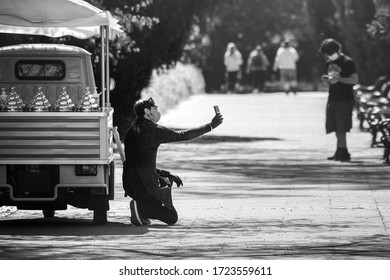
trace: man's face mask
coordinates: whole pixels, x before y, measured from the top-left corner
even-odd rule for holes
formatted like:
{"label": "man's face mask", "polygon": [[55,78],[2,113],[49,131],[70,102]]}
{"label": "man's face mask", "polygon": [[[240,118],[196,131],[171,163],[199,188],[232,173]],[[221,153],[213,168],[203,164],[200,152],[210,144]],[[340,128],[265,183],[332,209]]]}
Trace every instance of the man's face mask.
{"label": "man's face mask", "polygon": [[337,53],[335,53],[329,56],[328,55],[328,59],[331,61],[335,61],[338,57],[339,59],[339,54]]}
{"label": "man's face mask", "polygon": [[157,106],[153,106],[149,111],[149,115],[148,113],[149,118],[153,123],[157,123],[161,118],[161,115],[157,108]]}
{"label": "man's face mask", "polygon": [[157,123],[160,120],[161,116],[160,112],[158,111],[158,107],[156,106],[154,101],[153,98],[149,98],[148,101],[151,107],[150,108],[148,114],[147,112],[148,117],[153,123]]}

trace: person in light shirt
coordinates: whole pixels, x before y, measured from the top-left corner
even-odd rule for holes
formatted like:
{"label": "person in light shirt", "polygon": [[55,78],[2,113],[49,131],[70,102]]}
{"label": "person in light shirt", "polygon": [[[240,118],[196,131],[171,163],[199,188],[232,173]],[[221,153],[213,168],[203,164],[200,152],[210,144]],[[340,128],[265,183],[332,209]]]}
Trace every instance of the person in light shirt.
{"label": "person in light shirt", "polygon": [[236,46],[233,42],[231,42],[227,45],[227,49],[224,55],[224,64],[226,69],[227,83],[228,92],[232,92],[236,89],[236,85],[241,74],[241,67],[243,63],[242,55],[241,54],[238,50]]}
{"label": "person in light shirt", "polygon": [[284,90],[287,94],[292,91],[295,95],[297,92],[297,62],[299,59],[299,55],[295,48],[291,46],[291,44],[286,40],[277,51],[274,62],[273,71],[280,71],[280,79],[283,85]]}

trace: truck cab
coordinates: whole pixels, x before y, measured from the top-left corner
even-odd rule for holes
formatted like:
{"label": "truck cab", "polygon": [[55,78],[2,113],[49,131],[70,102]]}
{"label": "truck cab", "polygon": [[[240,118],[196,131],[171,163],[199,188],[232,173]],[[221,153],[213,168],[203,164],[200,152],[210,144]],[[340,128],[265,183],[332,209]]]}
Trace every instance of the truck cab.
{"label": "truck cab", "polygon": [[101,103],[97,93],[90,53],[79,47],[56,44],[23,44],[0,48],[0,86],[2,93],[0,101],[0,206],[15,206],[19,209],[42,210],[44,217],[53,217],[56,210],[66,210],[68,205],[93,211],[93,220],[95,224],[106,224],[110,201],[114,198],[113,109]]}

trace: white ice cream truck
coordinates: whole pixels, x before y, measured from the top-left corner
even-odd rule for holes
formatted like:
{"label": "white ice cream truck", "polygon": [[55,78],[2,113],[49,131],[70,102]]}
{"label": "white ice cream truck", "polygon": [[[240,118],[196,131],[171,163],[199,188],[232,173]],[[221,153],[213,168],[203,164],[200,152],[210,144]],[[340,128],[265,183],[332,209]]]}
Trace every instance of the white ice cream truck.
{"label": "white ice cream truck", "polygon": [[56,210],[65,210],[70,205],[79,208],[85,208],[93,211],[93,220],[95,224],[106,224],[110,200],[114,198],[114,192],[113,111],[110,105],[109,82],[109,40],[121,33],[120,26],[110,13],[99,9],[83,1],[75,0],[1,0],[0,33],[43,35],[52,37],[71,36],[82,39],[98,36],[101,38],[101,94],[97,93],[91,60],[91,54],[85,50],[77,47],[58,44],[26,44],[7,46],[0,49],[0,206],[15,206],[19,209],[42,210],[44,217],[53,217]]}

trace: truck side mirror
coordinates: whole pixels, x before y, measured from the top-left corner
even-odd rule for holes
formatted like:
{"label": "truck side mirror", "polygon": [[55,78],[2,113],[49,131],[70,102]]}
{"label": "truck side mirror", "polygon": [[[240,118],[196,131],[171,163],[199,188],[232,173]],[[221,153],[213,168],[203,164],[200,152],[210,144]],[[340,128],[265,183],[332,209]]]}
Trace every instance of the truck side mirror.
{"label": "truck side mirror", "polygon": [[112,91],[114,90],[116,86],[116,82],[114,78],[110,78],[109,88],[111,92]]}

